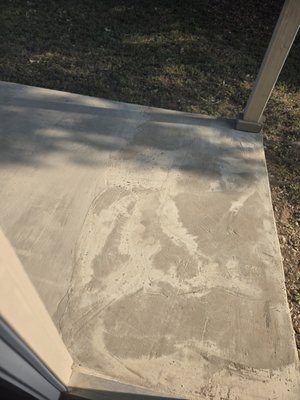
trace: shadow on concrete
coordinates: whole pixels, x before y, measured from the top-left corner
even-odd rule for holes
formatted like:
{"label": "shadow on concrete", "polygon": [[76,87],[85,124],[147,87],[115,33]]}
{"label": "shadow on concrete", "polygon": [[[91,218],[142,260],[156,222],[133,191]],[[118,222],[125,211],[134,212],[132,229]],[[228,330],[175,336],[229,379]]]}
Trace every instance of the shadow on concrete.
{"label": "shadow on concrete", "polygon": [[[250,180],[264,171],[264,163],[253,153],[251,157],[244,157],[245,152],[253,152],[253,145],[260,140],[260,135],[234,131],[234,121],[218,118],[212,118],[195,114],[182,113],[96,99],[91,100],[95,105],[84,104],[89,100],[80,96],[55,93],[43,96],[40,89],[24,86],[17,90],[15,95],[6,95],[5,85],[1,92],[2,110],[1,114],[2,126],[0,140],[0,163],[7,166],[15,164],[27,166],[48,167],[47,156],[54,153],[64,157],[67,163],[80,164],[87,167],[98,167],[107,163],[107,152],[113,160],[133,162],[140,168],[146,167],[167,168],[161,157],[153,157],[150,151],[161,152],[168,160],[168,168],[189,171],[195,174],[214,176],[219,175],[218,162],[210,162],[220,160],[226,164],[226,159],[243,159],[243,164],[253,169],[254,172],[242,177]],[[15,90],[15,85],[8,85],[9,90]]]}

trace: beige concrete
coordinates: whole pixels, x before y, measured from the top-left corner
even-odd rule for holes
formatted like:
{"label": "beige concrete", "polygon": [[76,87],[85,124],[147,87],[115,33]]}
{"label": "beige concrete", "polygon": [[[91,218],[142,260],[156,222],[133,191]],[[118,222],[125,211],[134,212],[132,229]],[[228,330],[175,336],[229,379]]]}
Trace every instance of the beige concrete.
{"label": "beige concrete", "polygon": [[254,87],[243,114],[241,118],[237,120],[237,129],[248,131],[259,132],[263,123],[262,118],[263,113],[273,89],[293,43],[299,28],[300,22],[300,0],[286,0],[277,23],[260,69]]}
{"label": "beige concrete", "polygon": [[18,259],[14,251],[1,230],[0,231],[0,318],[4,320],[34,352],[39,358],[56,376],[63,384],[68,385],[71,374],[73,362],[46,309]]}
{"label": "beige concrete", "polygon": [[296,350],[286,298],[283,273],[270,196],[262,142],[259,134],[235,131],[228,122],[200,116],[114,102],[42,89],[2,83],[0,87],[1,97],[0,222],[50,313],[77,365],[102,378],[178,397],[204,399],[298,399]]}

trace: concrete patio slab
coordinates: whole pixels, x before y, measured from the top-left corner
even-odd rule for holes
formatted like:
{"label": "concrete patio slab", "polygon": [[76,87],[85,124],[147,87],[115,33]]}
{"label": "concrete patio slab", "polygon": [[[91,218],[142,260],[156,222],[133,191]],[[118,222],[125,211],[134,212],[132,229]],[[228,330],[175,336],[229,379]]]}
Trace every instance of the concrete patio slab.
{"label": "concrete patio slab", "polygon": [[0,139],[0,224],[12,244],[48,310],[77,366],[76,375],[88,378],[71,381],[73,386],[91,386],[92,376],[181,398],[215,399],[299,399],[297,354],[286,298],[283,272],[272,208],[261,134],[235,131],[229,122],[202,116],[121,103],[72,94],[1,82]]}

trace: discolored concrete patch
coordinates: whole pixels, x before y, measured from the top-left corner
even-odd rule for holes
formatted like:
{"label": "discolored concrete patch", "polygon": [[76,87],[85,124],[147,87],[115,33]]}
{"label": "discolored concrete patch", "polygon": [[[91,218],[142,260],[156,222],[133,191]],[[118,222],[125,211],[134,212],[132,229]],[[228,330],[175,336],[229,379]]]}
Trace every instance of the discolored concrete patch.
{"label": "discolored concrete patch", "polygon": [[260,135],[235,131],[228,122],[200,116],[113,102],[81,96],[12,84],[1,83],[1,140],[4,144],[0,152],[0,222],[42,298],[77,365],[105,378],[184,398],[249,399],[297,399],[297,358],[286,299],[281,261],[271,204],[262,142]]}

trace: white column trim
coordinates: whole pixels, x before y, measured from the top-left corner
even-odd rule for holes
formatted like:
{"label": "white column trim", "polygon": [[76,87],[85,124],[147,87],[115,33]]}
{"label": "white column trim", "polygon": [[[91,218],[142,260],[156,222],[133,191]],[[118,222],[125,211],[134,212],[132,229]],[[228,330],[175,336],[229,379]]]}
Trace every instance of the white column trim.
{"label": "white column trim", "polygon": [[237,129],[242,130],[256,132],[260,131],[262,124],[262,116],[273,89],[298,31],[300,23],[300,0],[286,0],[277,23],[267,50],[266,52],[251,94],[249,98],[244,112],[237,121]]}

